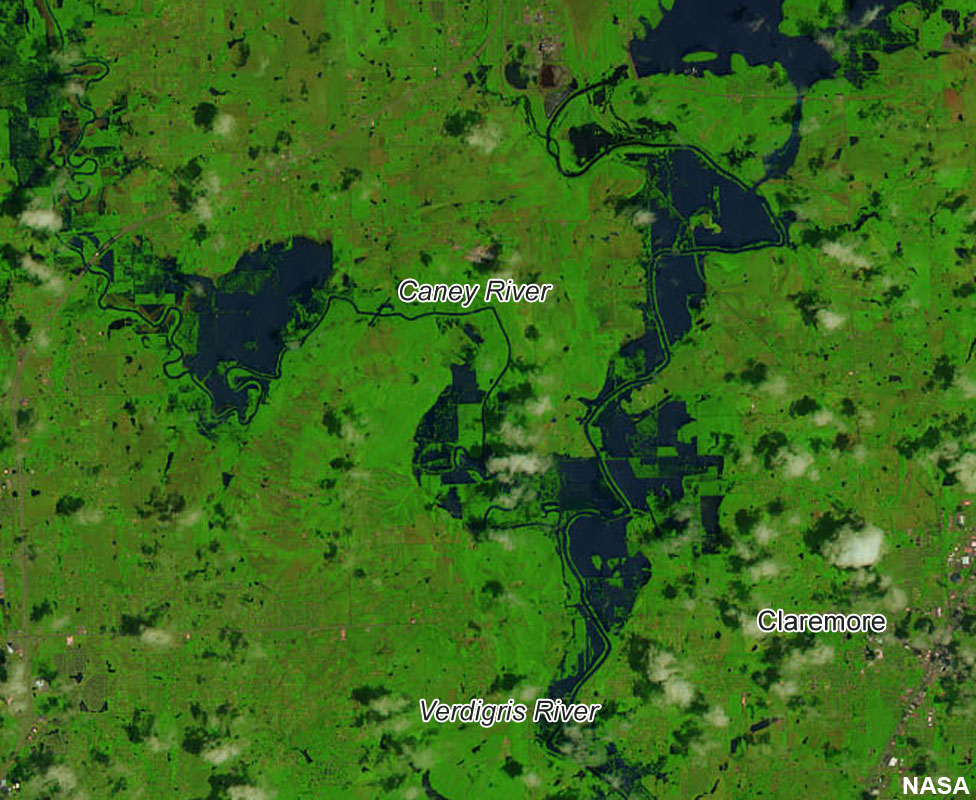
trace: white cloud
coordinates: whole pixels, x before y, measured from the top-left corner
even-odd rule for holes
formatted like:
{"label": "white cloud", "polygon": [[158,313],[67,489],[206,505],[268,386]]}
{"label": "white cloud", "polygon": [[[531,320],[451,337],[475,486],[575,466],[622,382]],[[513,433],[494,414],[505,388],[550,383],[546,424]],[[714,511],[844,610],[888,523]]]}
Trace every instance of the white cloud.
{"label": "white cloud", "polygon": [[361,431],[347,419],[343,419],[342,423],[341,436],[345,440],[355,445],[362,444],[365,440],[365,438]]}
{"label": "white cloud", "polygon": [[846,316],[825,308],[821,308],[816,313],[816,320],[819,326],[825,330],[831,332],[839,329],[846,323]]}
{"label": "white cloud", "polygon": [[205,174],[202,180],[203,187],[209,194],[214,195],[219,194],[221,186],[219,177],[216,173],[210,172]]}
{"label": "white cloud", "polygon": [[976,454],[972,453],[965,453],[959,459],[950,469],[963,486],[968,493],[972,493],[976,492]]}
{"label": "white cloud", "polygon": [[855,252],[851,247],[837,242],[827,242],[822,248],[823,252],[846,266],[850,266],[860,269],[868,269],[872,266],[869,261]]}
{"label": "white cloud", "polygon": [[692,685],[688,682],[681,678],[673,677],[665,681],[663,685],[666,702],[670,705],[675,705],[685,709],[694,699],[695,691]]}
{"label": "white cloud", "polygon": [[208,199],[202,196],[195,201],[193,209],[198,219],[202,221],[209,221],[213,215],[212,209]]}
{"label": "white cloud", "polygon": [[509,531],[491,531],[488,535],[489,539],[501,545],[504,550],[508,552],[514,550],[515,546],[512,536]]}
{"label": "white cloud", "polygon": [[542,695],[543,690],[541,687],[531,684],[525,684],[519,691],[519,700],[524,703],[532,703]]}
{"label": "white cloud", "polygon": [[593,726],[585,726],[572,725],[564,727],[563,732],[565,737],[560,747],[561,752],[581,766],[588,767],[596,767],[606,762],[608,757],[607,750],[603,743],[596,741],[598,735]]}
{"label": "white cloud", "polygon": [[536,475],[550,469],[551,461],[547,456],[541,456],[531,453],[521,453],[503,457],[491,458],[486,465],[490,473],[498,476],[503,483],[511,482],[516,474]]}
{"label": "white cloud", "polygon": [[487,123],[473,128],[466,137],[467,144],[480,151],[486,155],[490,155],[498,146],[502,137],[502,129],[497,125],[493,123]]}
{"label": "white cloud", "polygon": [[783,447],[777,454],[775,458],[776,463],[781,469],[785,477],[792,478],[806,477],[811,480],[815,481],[819,479],[819,472],[814,466],[814,457],[809,452],[796,452]]}
{"label": "white cloud", "polygon": [[728,726],[730,720],[726,712],[721,707],[716,705],[710,708],[708,712],[704,715],[705,722],[715,727],[723,728]]}
{"label": "white cloud", "polygon": [[101,508],[85,506],[73,516],[73,521],[86,526],[99,524],[103,521],[104,513]]}
{"label": "white cloud", "polygon": [[532,399],[526,402],[525,407],[526,411],[533,416],[541,416],[549,411],[553,408],[550,398],[547,396],[543,396],[537,399]]}
{"label": "white cloud", "polygon": [[761,580],[776,577],[780,571],[778,566],[774,560],[767,559],[749,568],[750,577],[753,583],[757,583]]}
{"label": "white cloud", "polygon": [[651,226],[656,220],[656,215],[652,212],[645,209],[639,209],[633,214],[632,223],[635,227],[641,228]]}
{"label": "white cloud", "polygon": [[408,705],[408,701],[401,697],[396,697],[392,695],[386,695],[370,701],[369,707],[373,711],[383,717],[388,717],[400,711]]}
{"label": "white cloud", "polygon": [[[815,42],[821,47],[829,52],[833,52],[836,46],[835,40],[827,34],[820,34],[815,38]],[[808,131],[804,132],[802,123],[801,125],[801,133],[804,137]],[[815,131],[820,127],[818,122],[812,129]],[[816,123],[816,119],[812,120]]]}
{"label": "white cloud", "polygon": [[[820,129],[820,123],[817,116],[808,113],[803,115],[803,118],[800,124],[800,128],[799,133],[804,137],[814,133]],[[828,41],[831,47],[833,46],[833,41],[829,38]],[[825,46],[822,42],[820,46]]]}
{"label": "white cloud", "polygon": [[236,122],[235,118],[229,114],[221,112],[215,120],[213,128],[216,133],[221,136],[227,136],[232,132],[235,126]]}
{"label": "white cloud", "polygon": [[535,437],[531,436],[526,430],[517,426],[507,419],[502,422],[500,430],[501,437],[504,442],[509,445],[521,447],[526,447],[535,443]]}
{"label": "white cloud", "polygon": [[85,84],[79,81],[68,81],[62,88],[63,94],[69,97],[77,97],[83,95],[85,92]]}
{"label": "white cloud", "polygon": [[206,750],[202,754],[202,758],[209,763],[219,765],[231,760],[240,754],[240,749],[237,745],[231,744],[227,744]]}
{"label": "white cloud", "polygon": [[778,536],[778,532],[766,522],[762,520],[756,527],[753,532],[754,537],[759,544],[764,545],[770,542]]}
{"label": "white cloud", "polygon": [[437,755],[434,749],[429,747],[418,751],[408,750],[409,759],[413,767],[418,770],[423,771],[429,770],[435,766],[437,762]]}
{"label": "white cloud", "polygon": [[742,626],[743,635],[748,638],[754,638],[766,635],[759,629],[756,614],[740,614],[740,622]]}
{"label": "white cloud", "polygon": [[883,552],[884,538],[884,532],[876,526],[869,525],[862,529],[857,531],[847,527],[843,528],[836,540],[825,545],[824,554],[827,559],[836,566],[843,568],[858,568],[871,566],[879,560]]}
{"label": "white cloud", "polygon": [[232,786],[227,790],[232,800],[270,800],[270,796],[265,792],[257,787],[253,786]]}
{"label": "white cloud", "polygon": [[56,765],[49,768],[45,774],[45,780],[57,782],[60,790],[70,794],[77,786],[78,782],[76,774],[69,767],[62,765]]}
{"label": "white cloud", "polygon": [[49,209],[34,208],[23,211],[19,217],[19,221],[24,225],[33,229],[54,233],[60,231],[63,224],[61,216],[56,211]]}
{"label": "white cloud", "polygon": [[813,416],[813,421],[816,426],[820,427],[824,427],[833,423],[835,418],[832,412],[826,409],[819,409]]}
{"label": "white cloud", "polygon": [[496,255],[496,251],[490,245],[480,244],[474,247],[465,254],[464,258],[473,264],[478,264],[493,260]]}
{"label": "white cloud", "polygon": [[64,280],[45,264],[32,258],[26,254],[21,261],[22,268],[30,275],[41,283],[44,288],[60,295],[64,289]]}
{"label": "white cloud", "polygon": [[870,428],[874,426],[875,422],[875,416],[870,410],[860,408],[857,413],[858,424],[862,427]]}
{"label": "white cloud", "polygon": [[892,586],[883,599],[884,607],[891,612],[900,611],[906,608],[908,600],[907,595],[902,589]]}
{"label": "white cloud", "polygon": [[873,23],[877,18],[882,10],[882,5],[876,5],[866,10],[863,15],[859,23],[854,27],[866,27]]}
{"label": "white cloud", "polygon": [[823,666],[834,660],[835,650],[827,644],[819,643],[807,651],[793,651],[784,665],[784,670],[788,673],[795,673],[807,668]]}
{"label": "white cloud", "polygon": [[649,680],[662,686],[665,700],[670,705],[674,705],[684,708],[691,704],[695,696],[694,686],[679,675],[675,657],[671,653],[664,651],[652,651],[648,656],[648,661],[646,673]]}
{"label": "white cloud", "polygon": [[530,502],[536,498],[535,491],[527,490],[521,486],[514,486],[507,493],[499,496],[495,500],[495,504],[506,509],[515,509],[521,501]]}
{"label": "white cloud", "polygon": [[653,651],[648,654],[647,676],[651,681],[659,683],[664,681],[672,675],[674,671],[674,665],[676,660],[673,654],[663,651]]}
{"label": "white cloud", "polygon": [[778,397],[785,395],[788,388],[788,383],[784,375],[778,375],[769,379],[762,384],[760,388],[765,392],[773,396]]}
{"label": "white cloud", "polygon": [[140,640],[145,644],[155,647],[165,647],[173,643],[173,638],[171,634],[165,630],[154,628],[146,628],[140,635]]}
{"label": "white cloud", "polygon": [[734,551],[736,555],[747,561],[751,560],[754,556],[753,549],[745,539],[737,539],[734,543]]}
{"label": "white cloud", "polygon": [[191,528],[200,522],[203,518],[203,513],[201,509],[197,508],[188,508],[181,512],[176,519],[177,524],[183,528]]}
{"label": "white cloud", "polygon": [[976,398],[976,381],[969,377],[964,375],[959,375],[956,379],[955,383],[956,387],[960,389],[966,399],[971,399]]}
{"label": "white cloud", "polygon": [[69,46],[69,47],[52,52],[51,56],[54,61],[64,68],[68,68],[83,60],[81,52],[75,47]]}
{"label": "white cloud", "polygon": [[28,693],[27,672],[24,662],[18,661],[9,669],[7,682],[0,684],[0,699],[6,702],[6,706],[9,711],[18,714],[27,709],[26,701]]}

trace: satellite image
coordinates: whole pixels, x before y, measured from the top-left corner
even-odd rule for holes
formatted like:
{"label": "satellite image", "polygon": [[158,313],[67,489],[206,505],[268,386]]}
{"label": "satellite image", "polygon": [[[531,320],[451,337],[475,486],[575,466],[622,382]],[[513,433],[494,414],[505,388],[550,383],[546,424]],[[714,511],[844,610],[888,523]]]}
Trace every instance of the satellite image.
{"label": "satellite image", "polygon": [[1,0],[0,5],[0,798],[192,800],[600,800],[794,800],[969,796],[976,788],[976,4],[973,0],[357,0],[260,2],[209,0]]}

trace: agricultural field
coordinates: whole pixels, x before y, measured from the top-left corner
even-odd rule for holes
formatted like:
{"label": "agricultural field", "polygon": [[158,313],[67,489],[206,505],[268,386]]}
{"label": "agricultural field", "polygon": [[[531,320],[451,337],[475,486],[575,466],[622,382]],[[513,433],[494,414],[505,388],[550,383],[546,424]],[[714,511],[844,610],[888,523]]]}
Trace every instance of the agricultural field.
{"label": "agricultural field", "polygon": [[342,0],[326,3],[11,0],[0,5],[0,797],[224,800],[714,798],[892,798],[976,791],[976,507],[976,143],[976,15],[963,1],[545,1]]}

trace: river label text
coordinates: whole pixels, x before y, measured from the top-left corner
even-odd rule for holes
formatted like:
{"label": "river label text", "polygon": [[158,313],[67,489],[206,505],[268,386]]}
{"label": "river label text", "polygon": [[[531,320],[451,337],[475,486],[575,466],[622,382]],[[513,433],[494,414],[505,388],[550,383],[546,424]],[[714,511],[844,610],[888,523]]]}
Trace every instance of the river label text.
{"label": "river label text", "polygon": [[[397,295],[402,302],[411,303],[456,303],[466,309],[476,300],[483,287],[479,284],[468,284],[422,283],[409,277],[398,284]],[[484,287],[484,301],[505,303],[514,302],[546,302],[549,293],[553,288],[553,284],[517,283],[511,279],[496,279],[488,279]]]}

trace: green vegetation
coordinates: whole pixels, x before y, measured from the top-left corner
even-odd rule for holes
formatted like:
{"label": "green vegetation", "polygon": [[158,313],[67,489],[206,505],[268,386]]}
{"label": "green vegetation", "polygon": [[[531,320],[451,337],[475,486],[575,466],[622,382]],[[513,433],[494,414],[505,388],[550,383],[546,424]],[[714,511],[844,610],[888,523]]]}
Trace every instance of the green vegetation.
{"label": "green vegetation", "polygon": [[[105,4],[70,1],[0,7],[0,634],[0,795],[17,782],[24,797],[349,798],[793,797],[794,786],[825,797],[901,797],[896,774],[967,775],[976,710],[972,499],[976,498],[976,182],[971,167],[974,23],[961,3],[908,2],[876,18],[847,19],[848,3],[787,0],[778,33],[815,39],[837,59],[836,73],[804,88],[801,119],[787,66],[730,54],[727,75],[708,69],[722,54],[695,47],[674,71],[637,78],[626,48],[643,27],[633,4],[378,3],[291,4],[280,14],[261,3]],[[575,701],[603,704],[593,726],[423,724],[417,700],[531,702],[592,657],[574,683]],[[546,303],[405,304],[396,294],[403,278],[434,283],[553,283]],[[758,634],[759,609],[887,614],[884,635]],[[680,210],[676,155],[690,153],[714,185],[687,214]],[[569,531],[595,518],[621,536],[618,551],[573,553]],[[277,298],[297,242],[315,242],[315,279]],[[736,242],[735,213],[751,203],[772,221],[763,236]],[[631,600],[594,638],[589,620],[627,591]],[[258,295],[280,299],[283,320],[267,325],[267,307],[232,304]],[[794,135],[796,154],[780,175],[769,166]],[[645,20],[657,25],[679,1],[649,4]],[[230,326],[242,332],[239,349],[212,350]],[[686,273],[665,273],[666,257],[681,258]],[[705,288],[675,293],[691,275]]]}

